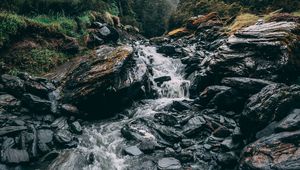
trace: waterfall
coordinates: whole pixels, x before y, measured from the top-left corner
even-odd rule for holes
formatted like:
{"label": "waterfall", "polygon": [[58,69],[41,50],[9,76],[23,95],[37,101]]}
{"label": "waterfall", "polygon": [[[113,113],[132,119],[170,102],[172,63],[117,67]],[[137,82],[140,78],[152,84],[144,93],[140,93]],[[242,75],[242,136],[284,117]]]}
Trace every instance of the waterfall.
{"label": "waterfall", "polygon": [[[125,156],[122,154],[122,150],[125,146],[126,142],[121,133],[121,128],[127,123],[138,118],[153,116],[154,114],[159,112],[174,101],[179,101],[188,99],[189,96],[188,91],[190,82],[184,78],[183,73],[184,66],[179,59],[168,57],[156,52],[156,47],[137,44],[136,48],[139,62],[145,62],[152,70],[152,77],[150,78],[153,82],[154,88],[157,92],[159,94],[157,99],[147,99],[131,107],[128,111],[133,117],[115,120],[106,120],[96,123],[92,123],[87,127],[85,127],[84,134],[80,139],[80,145],[75,150],[83,155],[88,156],[91,152],[94,160],[92,164],[86,165],[83,167],[77,167],[77,169],[94,170],[122,170],[131,167],[130,162],[130,156]],[[166,81],[159,85],[154,81],[155,79],[163,76],[167,76],[171,78],[169,81]],[[66,163],[58,165],[55,169],[62,170],[70,168],[68,161]],[[151,135],[151,134],[141,130],[147,138],[155,137]],[[74,159],[70,160],[74,162]]]}

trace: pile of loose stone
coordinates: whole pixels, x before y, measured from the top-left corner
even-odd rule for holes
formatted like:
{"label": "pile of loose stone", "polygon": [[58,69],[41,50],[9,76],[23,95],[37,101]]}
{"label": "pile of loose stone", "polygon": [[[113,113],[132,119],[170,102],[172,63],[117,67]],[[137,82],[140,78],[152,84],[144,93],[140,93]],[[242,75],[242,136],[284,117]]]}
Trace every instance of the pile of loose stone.
{"label": "pile of loose stone", "polygon": [[59,101],[60,95],[54,84],[43,78],[33,77],[25,73],[22,73],[17,76],[13,76],[5,74],[0,76],[0,138],[1,158],[0,169],[5,169],[6,165],[13,166],[23,164],[29,165],[33,161],[39,160],[46,161],[49,157],[57,155],[59,149],[76,147],[78,141],[75,135],[82,134],[82,128],[80,124],[81,120],[76,120],[74,116],[71,116],[80,113],[76,107],[69,104],[61,104]]}

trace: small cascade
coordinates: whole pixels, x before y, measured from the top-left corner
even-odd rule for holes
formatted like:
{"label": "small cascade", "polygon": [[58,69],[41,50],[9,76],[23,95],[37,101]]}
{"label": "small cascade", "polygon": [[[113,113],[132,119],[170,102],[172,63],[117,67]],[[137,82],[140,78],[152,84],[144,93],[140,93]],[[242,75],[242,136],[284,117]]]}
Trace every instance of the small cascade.
{"label": "small cascade", "polygon": [[[121,133],[121,129],[126,123],[139,118],[152,116],[156,113],[159,112],[174,101],[186,100],[189,96],[188,90],[190,83],[188,80],[184,79],[183,73],[184,66],[179,59],[175,59],[168,57],[156,52],[156,47],[141,45],[137,45],[136,48],[138,56],[138,60],[137,63],[144,62],[151,70],[152,77],[150,77],[153,83],[154,89],[158,94],[157,99],[147,99],[142,101],[141,104],[137,104],[127,111],[134,116],[120,120],[106,120],[99,123],[93,123],[89,126],[85,128],[84,134],[81,138],[80,145],[76,150],[87,156],[92,152],[94,161],[91,165],[87,165],[82,169],[89,170],[122,170],[130,167],[130,161],[128,161],[129,157],[122,154],[122,150],[125,146],[126,142]],[[167,77],[167,80],[159,83],[155,82],[155,80],[162,77]],[[62,170],[67,167],[61,167]]]}

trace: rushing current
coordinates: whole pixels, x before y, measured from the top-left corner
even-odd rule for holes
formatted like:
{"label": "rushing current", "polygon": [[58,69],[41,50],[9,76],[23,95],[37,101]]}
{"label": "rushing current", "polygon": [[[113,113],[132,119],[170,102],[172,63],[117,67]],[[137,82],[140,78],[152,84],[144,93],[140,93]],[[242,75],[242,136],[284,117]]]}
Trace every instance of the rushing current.
{"label": "rushing current", "polygon": [[[123,170],[130,169],[132,160],[131,156],[126,156],[122,153],[122,149],[125,147],[126,143],[125,139],[121,136],[121,128],[128,122],[141,117],[152,116],[174,101],[177,100],[185,100],[189,98],[188,90],[190,82],[184,78],[183,73],[184,66],[179,59],[176,59],[157,53],[156,48],[151,46],[137,45],[138,59],[145,63],[153,69],[153,77],[150,77],[155,85],[154,89],[157,91],[159,97],[156,99],[147,99],[133,105],[128,111],[132,116],[129,118],[105,120],[97,123],[93,123],[84,129],[84,135],[80,139],[79,147],[71,152],[77,152],[89,157],[93,160],[92,163],[81,167],[80,162],[74,163],[69,161],[78,161],[78,159],[70,157],[67,161],[58,163],[58,169],[74,169],[97,170]],[[171,80],[165,82],[159,86],[155,84],[154,79],[165,76],[170,76]],[[144,134],[150,136],[151,138],[151,134]],[[142,133],[148,133],[146,132],[141,132]]]}

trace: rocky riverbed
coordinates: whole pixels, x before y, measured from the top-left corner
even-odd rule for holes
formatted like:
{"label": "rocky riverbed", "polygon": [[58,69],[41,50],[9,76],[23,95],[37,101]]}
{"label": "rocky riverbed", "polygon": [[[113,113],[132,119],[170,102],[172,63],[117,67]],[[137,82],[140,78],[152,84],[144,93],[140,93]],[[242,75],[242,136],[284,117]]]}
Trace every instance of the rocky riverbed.
{"label": "rocky riverbed", "polygon": [[[280,19],[267,23],[260,22],[256,24],[242,29],[232,35],[224,34],[222,22],[215,13],[204,16],[200,16],[188,21],[185,27],[171,32],[163,37],[152,38],[151,40],[127,41],[121,45],[98,45],[93,56],[75,58],[42,78],[31,76],[25,73],[15,76],[3,74],[0,79],[0,137],[1,159],[0,169],[65,169],[140,170],[179,170],[183,169],[208,170],[261,170],[280,169],[285,170],[300,169],[299,157],[300,120],[299,51],[300,26],[298,22],[285,21]],[[106,37],[118,38],[117,33],[108,29],[114,29],[107,26]],[[98,33],[104,32],[102,25]]]}

